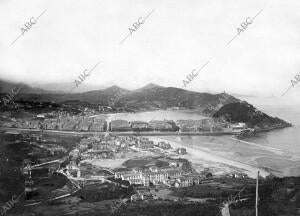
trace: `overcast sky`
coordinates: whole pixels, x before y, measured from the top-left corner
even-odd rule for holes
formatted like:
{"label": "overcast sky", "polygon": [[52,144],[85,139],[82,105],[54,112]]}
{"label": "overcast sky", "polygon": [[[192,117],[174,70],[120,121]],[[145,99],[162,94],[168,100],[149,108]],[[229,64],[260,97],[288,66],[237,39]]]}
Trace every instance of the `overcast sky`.
{"label": "overcast sky", "polygon": [[[223,0],[122,0],[35,0],[0,0],[0,79],[21,82],[39,86],[51,83],[73,83],[85,69],[91,69],[97,62],[101,62],[84,81],[84,87],[107,86],[114,84],[130,89],[138,88],[151,82],[165,86],[183,87],[183,80],[194,69],[198,69],[208,61],[210,61],[187,86],[188,90],[215,92],[224,91],[249,95],[277,97],[281,100],[300,101],[299,86],[293,87],[282,99],[281,95],[291,84],[290,80],[300,72],[300,30],[299,26],[300,16],[300,0],[294,0]],[[252,18],[263,9],[263,10],[244,31],[228,45],[227,44],[237,33],[237,29],[248,17]],[[151,11],[153,12],[140,27],[120,45],[120,41],[129,34],[129,29],[140,17],[145,18]],[[11,44],[21,33],[21,29],[32,17],[37,18],[44,10],[45,12],[31,28],[12,45]]]}

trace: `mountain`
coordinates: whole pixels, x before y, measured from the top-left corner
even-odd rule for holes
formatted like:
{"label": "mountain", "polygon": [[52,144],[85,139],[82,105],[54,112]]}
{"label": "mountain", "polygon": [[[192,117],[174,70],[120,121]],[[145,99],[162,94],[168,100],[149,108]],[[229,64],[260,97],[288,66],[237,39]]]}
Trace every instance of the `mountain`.
{"label": "mountain", "polygon": [[164,87],[151,83],[143,87],[136,90],[135,89],[136,92],[143,91],[155,88],[164,88]]}
{"label": "mountain", "polygon": [[[79,93],[69,92],[71,93],[54,92],[46,91],[39,88],[33,88],[27,85],[23,85],[23,87],[16,99],[45,102],[67,103],[72,102],[72,104],[77,103],[89,103],[103,105],[109,105],[112,101],[120,106],[125,106],[136,110],[155,109],[163,109],[171,107],[186,108],[196,108],[206,110],[208,114],[217,110],[217,109],[225,104],[239,101],[239,99],[225,93],[218,94],[200,93],[172,87],[164,87],[151,83],[143,87],[132,91],[121,88],[115,85],[105,89],[90,91]],[[16,84],[2,81],[2,92],[9,92],[10,89],[16,86]]]}
{"label": "mountain", "polygon": [[108,95],[111,95],[112,96],[116,94],[127,94],[131,92],[131,91],[118,87],[120,86],[114,85],[110,87],[103,90],[102,89],[103,93],[104,93]]}
{"label": "mountain", "polygon": [[118,100],[124,95],[129,94],[132,92],[131,91],[121,88],[115,85],[108,88],[101,90],[90,91],[82,93],[78,93],[69,95],[69,97],[73,99],[74,100],[87,101],[85,102],[100,104],[105,105],[109,105],[111,100],[114,99]]}
{"label": "mountain", "polygon": [[273,127],[290,126],[290,124],[278,118],[271,117],[264,113],[258,110],[253,106],[236,98],[231,95],[224,92],[219,94],[202,93],[190,91],[173,87],[164,87],[151,83],[141,88],[132,91],[121,88],[115,85],[105,89],[85,92],[83,93],[60,93],[45,91],[39,88],[34,88],[28,85],[6,82],[0,80],[0,96],[4,97],[9,91],[17,86],[21,86],[22,88],[14,101],[51,102],[61,104],[67,104],[71,107],[79,106],[84,107],[89,104],[93,104],[97,107],[99,105],[119,107],[125,107],[131,110],[147,110],[173,108],[188,109],[197,109],[203,113],[212,116],[216,118],[223,117],[228,121],[233,122],[245,122],[249,127],[268,128]]}
{"label": "mountain", "polygon": [[[217,107],[221,100],[223,105],[224,104],[240,101],[232,96],[224,97],[224,94],[216,94],[202,93],[190,91],[178,88],[170,87],[164,87],[152,84],[149,85],[131,92],[130,94],[126,94],[121,100],[129,106],[133,108],[138,108],[138,107],[146,109],[149,108],[166,108],[171,107],[194,108],[205,108],[209,106]],[[222,98],[227,98],[223,101]]]}
{"label": "mountain", "polygon": [[20,87],[20,93],[25,94],[52,94],[57,93],[59,92],[45,90],[41,88],[35,88],[30,86],[23,83],[17,83],[9,82],[1,80],[0,81],[0,93],[4,94],[9,92],[14,89],[19,89]]}
{"label": "mountain", "polygon": [[272,117],[258,110],[252,105],[244,101],[240,102],[232,103],[222,106],[219,110],[214,113],[213,117],[217,118],[222,117],[224,117],[226,121],[233,122],[244,122],[248,125],[247,126],[252,128],[254,127],[262,129],[273,127],[287,127],[292,125],[276,117]]}

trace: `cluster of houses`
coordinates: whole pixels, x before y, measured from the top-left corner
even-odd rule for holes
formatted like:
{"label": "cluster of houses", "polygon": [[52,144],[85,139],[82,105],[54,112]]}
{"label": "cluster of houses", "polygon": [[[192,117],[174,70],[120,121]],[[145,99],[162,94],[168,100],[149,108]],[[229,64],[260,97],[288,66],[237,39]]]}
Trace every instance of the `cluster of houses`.
{"label": "cluster of houses", "polygon": [[130,122],[125,120],[119,119],[118,119],[110,122],[110,130],[113,131],[178,131],[178,129],[173,121],[163,120],[153,120],[148,122],[144,121],[134,121]]}
{"label": "cluster of houses", "polygon": [[41,129],[48,129],[65,130],[86,131],[105,131],[106,129],[106,120],[102,119],[91,118],[83,116],[61,116],[61,117],[54,119],[44,119],[41,123]]}
{"label": "cluster of houses", "polygon": [[158,168],[157,166],[152,166],[148,168],[142,168],[138,167],[130,169],[120,169],[115,171],[115,177],[129,182],[130,184],[146,186],[155,185],[163,185],[179,187],[185,187],[193,185],[200,184],[202,179],[206,177],[194,174],[187,174],[182,170],[181,165],[173,166],[178,162],[170,161],[169,166],[165,167]]}
{"label": "cluster of houses", "polygon": [[[81,156],[81,159],[109,159],[114,158],[116,153],[126,153],[132,151],[147,151],[160,150],[158,149],[164,150],[168,150],[173,149],[169,143],[163,141],[155,144],[153,141],[145,137],[129,136],[119,136],[115,137],[111,136],[108,133],[104,136],[97,136],[85,138],[81,140],[77,147],[68,154],[74,158]],[[180,148],[175,151],[179,154],[185,154],[186,152],[185,148]]]}
{"label": "cluster of houses", "polygon": [[0,122],[0,125],[4,127],[17,128],[25,128],[38,129],[40,128],[40,124],[38,123],[41,123],[37,120],[32,120],[16,119],[12,119],[12,121],[8,122]]}
{"label": "cluster of houses", "polygon": [[[72,161],[79,161],[87,159],[110,159],[115,158],[117,153],[121,152],[126,153],[130,151],[145,150],[151,151],[155,148],[166,150],[173,149],[169,143],[163,141],[156,143],[145,137],[127,136],[112,137],[108,133],[104,136],[95,136],[81,139],[80,143],[78,144],[76,148],[69,152],[69,155]],[[186,184],[184,183],[180,183],[183,179],[181,178],[183,173],[181,168],[182,164],[171,160],[168,167],[160,168],[154,166],[144,170],[140,168],[135,168],[131,170],[115,171],[115,178],[119,178],[128,181],[132,184],[142,185],[146,186],[152,184],[162,184],[160,183],[169,184]],[[78,173],[78,168],[73,164],[68,167],[70,174],[74,167],[74,172]],[[185,154],[186,150],[183,148],[173,150],[180,154]]]}
{"label": "cluster of houses", "polygon": [[81,140],[77,147],[78,148],[73,149],[69,154],[72,158],[76,159],[79,158],[84,160],[85,159],[106,159],[113,158],[117,147],[116,143],[114,139],[108,135],[109,136],[102,136],[104,137],[96,136],[90,137],[82,139]]}
{"label": "cluster of houses", "polygon": [[87,179],[92,180],[100,180],[105,181],[103,180],[109,177],[113,177],[113,172],[109,170],[100,168],[101,167],[96,167],[90,164],[82,163],[84,164],[78,163],[80,164],[75,163],[77,162],[71,161],[63,170],[66,175],[67,173],[67,176],[75,178],[81,178],[81,180]]}
{"label": "cluster of houses", "polygon": [[247,125],[244,123],[229,123],[222,119],[208,118],[196,120],[179,120],[175,121],[169,120],[153,120],[148,122],[144,121],[129,121],[121,119],[118,119],[110,121],[96,117],[88,117],[84,115],[71,115],[67,113],[55,113],[53,114],[40,114],[32,119],[10,119],[13,121],[7,122],[0,122],[0,125],[7,127],[26,128],[50,130],[59,130],[82,131],[93,131],[106,132],[104,131],[121,132],[131,131],[140,132],[150,131],[157,132],[176,132],[174,131],[183,132],[240,132],[246,129]]}
{"label": "cluster of houses", "polygon": [[82,131],[106,131],[107,127],[107,123],[106,120],[97,118],[90,118],[85,116],[75,115],[60,115],[54,118],[46,118],[44,114],[39,114],[33,119],[13,119],[9,122],[2,122],[2,126],[8,127],[23,128],[33,129],[54,130],[59,130]]}

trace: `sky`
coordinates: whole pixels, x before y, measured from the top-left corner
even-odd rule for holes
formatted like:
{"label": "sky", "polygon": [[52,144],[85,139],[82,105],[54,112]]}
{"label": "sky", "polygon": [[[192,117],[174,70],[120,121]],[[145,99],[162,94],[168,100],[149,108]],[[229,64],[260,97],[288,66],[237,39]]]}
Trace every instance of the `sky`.
{"label": "sky", "polygon": [[[299,40],[300,0],[294,0],[222,0],[100,0],[0,0],[0,79],[15,82],[23,82],[32,86],[47,87],[59,84],[63,88],[74,84],[75,80],[79,80],[78,76],[86,70],[90,70],[99,63],[75,91],[80,91],[116,85],[129,89],[139,88],[149,83],[153,83],[164,86],[183,87],[183,82],[194,69],[199,70],[207,61],[208,63],[187,85],[184,89],[203,92],[227,92],[233,94],[275,99],[272,103],[300,104],[300,83],[281,96],[291,85],[291,79],[300,72],[300,45]],[[11,43],[22,33],[25,23],[35,19],[41,14],[40,18],[13,44]],[[238,29],[245,20],[253,20],[238,36]],[[133,24],[147,17],[141,25],[133,31]],[[237,35],[229,45],[228,42]],[[128,35],[124,42],[119,43]]]}

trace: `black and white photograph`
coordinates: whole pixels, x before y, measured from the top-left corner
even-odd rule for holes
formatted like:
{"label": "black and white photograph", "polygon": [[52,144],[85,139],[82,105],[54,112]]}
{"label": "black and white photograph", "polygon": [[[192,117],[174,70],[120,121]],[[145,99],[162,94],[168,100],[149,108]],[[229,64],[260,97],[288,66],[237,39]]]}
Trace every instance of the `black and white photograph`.
{"label": "black and white photograph", "polygon": [[0,0],[0,216],[295,216],[300,215],[300,84],[300,1],[288,0],[93,0]]}

